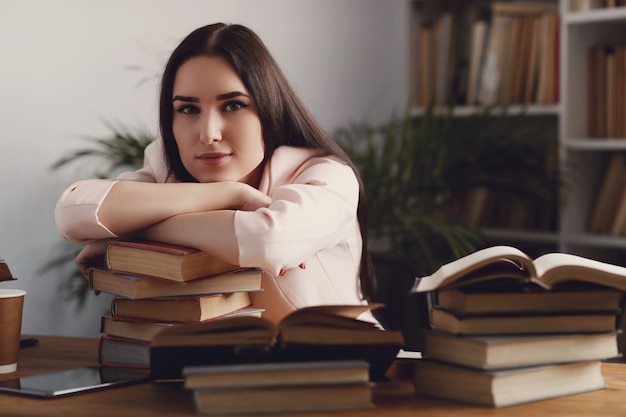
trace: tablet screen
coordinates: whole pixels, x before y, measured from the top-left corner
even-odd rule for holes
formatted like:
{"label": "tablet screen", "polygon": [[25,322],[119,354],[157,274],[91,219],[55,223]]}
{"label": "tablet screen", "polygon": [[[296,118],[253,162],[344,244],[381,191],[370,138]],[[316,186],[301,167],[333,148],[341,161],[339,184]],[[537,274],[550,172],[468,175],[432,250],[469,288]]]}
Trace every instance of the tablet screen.
{"label": "tablet screen", "polygon": [[133,369],[90,366],[23,377],[5,381],[0,381],[0,392],[49,398],[101,389],[145,381],[149,380],[149,372]]}

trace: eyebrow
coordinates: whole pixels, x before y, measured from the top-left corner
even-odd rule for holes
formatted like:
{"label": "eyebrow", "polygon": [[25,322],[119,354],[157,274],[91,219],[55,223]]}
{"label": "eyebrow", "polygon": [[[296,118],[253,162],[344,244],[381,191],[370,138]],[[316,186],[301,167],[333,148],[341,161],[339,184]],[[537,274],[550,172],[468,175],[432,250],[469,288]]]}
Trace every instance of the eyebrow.
{"label": "eyebrow", "polygon": [[[238,91],[229,92],[217,95],[216,98],[218,100],[224,100],[242,96],[247,98],[251,98],[248,94]],[[173,97],[172,101],[177,101],[192,102],[196,103],[200,100],[196,97],[177,95]]]}

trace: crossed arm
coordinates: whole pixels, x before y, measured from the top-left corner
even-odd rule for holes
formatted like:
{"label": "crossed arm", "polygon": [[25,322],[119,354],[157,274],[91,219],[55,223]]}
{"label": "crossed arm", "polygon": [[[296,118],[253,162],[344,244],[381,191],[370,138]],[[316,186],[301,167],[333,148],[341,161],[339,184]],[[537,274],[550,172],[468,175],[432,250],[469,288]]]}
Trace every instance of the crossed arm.
{"label": "crossed arm", "polygon": [[[215,254],[233,264],[237,264],[239,255],[234,229],[234,210],[252,211],[269,205],[270,199],[267,195],[246,184],[237,182],[224,182],[200,184],[194,183],[150,183],[134,181],[119,181],[112,186],[102,203],[98,212],[98,218],[105,227],[117,236],[139,236],[155,240],[196,247]],[[87,246],[77,258],[76,262],[85,274],[102,254],[104,245],[93,244]],[[216,238],[207,239],[208,235]]]}

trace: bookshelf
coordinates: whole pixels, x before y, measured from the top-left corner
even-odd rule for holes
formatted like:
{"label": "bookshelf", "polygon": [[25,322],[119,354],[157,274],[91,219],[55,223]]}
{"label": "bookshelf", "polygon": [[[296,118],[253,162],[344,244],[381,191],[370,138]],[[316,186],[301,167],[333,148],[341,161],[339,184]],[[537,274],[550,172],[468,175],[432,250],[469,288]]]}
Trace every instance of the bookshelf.
{"label": "bookshelf", "polygon": [[[558,21],[555,42],[556,47],[554,69],[555,93],[552,100],[535,98],[512,100],[501,92],[496,102],[482,103],[469,93],[448,96],[445,100],[435,96],[437,104],[453,104],[457,118],[480,112],[487,105],[505,107],[510,114],[524,113],[529,123],[539,120],[549,120],[550,126],[547,139],[555,142],[563,186],[561,196],[558,200],[557,218],[553,227],[540,230],[484,226],[483,233],[490,243],[512,244],[535,253],[557,250],[591,257],[624,265],[626,261],[623,257],[626,250],[626,231],[618,234],[590,232],[590,223],[610,159],[616,153],[626,153],[626,138],[623,134],[611,135],[590,135],[591,111],[597,106],[591,103],[590,80],[593,73],[590,69],[589,50],[594,47],[626,45],[626,7],[620,5],[621,0],[615,0],[615,5],[607,5],[607,0],[528,0],[556,11]],[[438,85],[431,75],[418,74],[420,58],[425,56],[419,45],[423,40],[422,25],[436,26],[436,16],[464,5],[460,12],[468,22],[485,19],[490,27],[495,14],[492,0],[479,0],[468,2],[409,0],[410,18],[411,71],[412,115],[418,119],[423,113],[424,94],[423,81]],[[471,29],[466,29],[465,44],[457,46],[467,48],[465,67],[456,66],[456,71],[470,72],[470,60]],[[613,118],[626,120],[626,111],[621,108],[625,103],[618,106]],[[626,97],[626,81],[616,81],[616,91],[623,91],[622,96]],[[626,74],[626,57],[623,66],[616,71]],[[440,34],[430,34],[434,39],[447,39]],[[504,0],[496,3],[520,3],[515,0]],[[472,79],[466,73],[461,79]],[[507,81],[500,81],[501,87]]]}

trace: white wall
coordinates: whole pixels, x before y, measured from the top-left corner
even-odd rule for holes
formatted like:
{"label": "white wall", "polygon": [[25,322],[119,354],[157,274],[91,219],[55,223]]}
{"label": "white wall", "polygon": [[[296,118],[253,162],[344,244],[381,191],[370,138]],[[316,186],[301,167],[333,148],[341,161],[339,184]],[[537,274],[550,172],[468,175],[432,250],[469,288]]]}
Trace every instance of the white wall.
{"label": "white wall", "polygon": [[[68,184],[89,171],[73,169],[52,172],[48,167],[59,157],[85,144],[79,137],[107,134],[102,120],[117,121],[132,126],[148,126],[156,132],[157,75],[169,53],[182,37],[197,27],[218,21],[246,24],[257,32],[266,43],[302,98],[328,131],[353,121],[368,119],[376,123],[383,121],[395,110],[403,110],[407,93],[407,6],[405,0],[238,0],[224,1],[198,0],[171,1],[167,0],[0,0],[0,258],[6,259],[18,281],[2,285],[27,290],[23,327],[23,333],[95,336],[99,334],[99,317],[108,306],[108,296],[90,297],[87,310],[78,311],[60,297],[58,288],[64,277],[60,270],[40,274],[39,269],[55,255],[54,251],[61,240],[54,225],[53,212],[57,197]],[[128,70],[128,66],[141,66],[141,71]]]}

